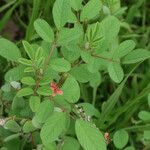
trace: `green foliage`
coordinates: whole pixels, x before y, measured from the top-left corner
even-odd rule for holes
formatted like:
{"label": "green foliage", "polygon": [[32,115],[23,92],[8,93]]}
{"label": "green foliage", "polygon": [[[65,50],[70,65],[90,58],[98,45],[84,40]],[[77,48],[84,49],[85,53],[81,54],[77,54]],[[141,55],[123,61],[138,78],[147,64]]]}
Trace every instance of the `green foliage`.
{"label": "green foliage", "polygon": [[150,105],[150,86],[149,82],[150,76],[149,68],[150,64],[149,58],[150,58],[149,30],[148,26],[150,18],[148,16],[149,12],[146,0],[133,0],[120,3],[120,0],[45,0],[44,2],[40,0],[26,1],[20,0],[18,1],[2,1],[5,5],[0,8],[0,12],[2,12],[2,18],[0,22],[0,30],[4,29],[6,23],[12,14],[11,21],[18,26],[11,25],[16,34],[21,33],[20,37],[16,36],[22,41],[17,40],[12,32],[13,37],[11,41],[16,41],[16,44],[6,39],[4,34],[8,27],[3,31],[0,40],[0,68],[1,78],[0,82],[1,86],[0,93],[0,121],[0,145],[1,149],[12,150],[28,150],[32,149],[45,150],[110,150],[119,149],[130,150],[141,149],[148,150],[150,147],[150,113],[149,109]]}
{"label": "green foliage", "polygon": [[17,61],[21,56],[20,52],[17,46],[13,43],[6,39],[2,38],[0,38],[0,55],[9,60],[13,61]]}
{"label": "green foliage", "polygon": [[113,137],[113,141],[116,148],[121,149],[127,144],[129,138],[128,133],[124,130],[119,130],[116,132],[115,133]]}
{"label": "green foliage", "polygon": [[47,42],[53,42],[54,38],[54,34],[53,31],[49,25],[45,20],[41,19],[38,19],[34,22],[34,26],[36,31],[41,38]]}
{"label": "green foliage", "polygon": [[83,147],[85,150],[89,150],[93,149],[98,150],[106,150],[106,144],[103,136],[99,130],[92,124],[88,122],[86,122],[82,120],[78,119],[76,122],[75,126],[77,137],[80,143]]}

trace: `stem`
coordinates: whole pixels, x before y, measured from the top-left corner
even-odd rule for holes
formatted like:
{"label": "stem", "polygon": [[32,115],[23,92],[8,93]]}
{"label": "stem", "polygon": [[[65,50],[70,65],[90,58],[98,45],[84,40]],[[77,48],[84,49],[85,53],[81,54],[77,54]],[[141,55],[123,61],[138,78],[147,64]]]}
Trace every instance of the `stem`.
{"label": "stem", "polygon": [[92,103],[95,107],[96,99],[97,87],[94,87],[93,90],[93,99]]}
{"label": "stem", "polygon": [[92,54],[92,56],[106,60],[111,62],[120,63],[119,61],[116,61],[110,58],[108,58],[94,54]]}
{"label": "stem", "polygon": [[53,52],[56,47],[55,41],[52,45],[52,47],[49,54],[47,60],[46,58],[43,70],[43,72],[41,75],[40,70],[36,73],[40,72],[39,73],[40,76],[37,77],[36,86],[34,92],[35,95],[36,93],[36,92],[39,87],[41,78],[42,78],[49,64],[50,60],[51,57]]}
{"label": "stem", "polygon": [[50,61],[50,59],[54,50],[56,47],[55,41],[52,45],[52,47],[48,57],[46,61],[45,62],[43,72],[43,74],[46,70]]}

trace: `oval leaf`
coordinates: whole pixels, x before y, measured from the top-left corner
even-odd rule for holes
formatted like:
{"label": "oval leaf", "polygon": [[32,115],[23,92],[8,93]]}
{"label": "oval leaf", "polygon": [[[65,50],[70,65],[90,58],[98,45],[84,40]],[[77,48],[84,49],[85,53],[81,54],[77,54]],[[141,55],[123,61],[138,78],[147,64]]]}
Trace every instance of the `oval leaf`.
{"label": "oval leaf", "polygon": [[119,130],[116,132],[115,133],[113,137],[113,141],[116,148],[121,149],[128,143],[129,137],[128,133],[124,130],[122,129],[123,130]]}
{"label": "oval leaf", "polygon": [[47,42],[52,42],[54,39],[54,35],[53,31],[49,25],[45,20],[41,19],[37,19],[34,23],[34,27],[36,31],[41,38]]}
{"label": "oval leaf", "polygon": [[20,97],[26,96],[30,95],[34,93],[33,89],[29,88],[24,88],[22,89],[17,92],[17,96]]}
{"label": "oval leaf", "polygon": [[63,86],[62,87],[63,95],[62,95],[68,102],[73,103],[77,102],[79,100],[80,94],[80,90],[79,86],[77,82],[74,78],[75,77],[69,76],[66,80]]}
{"label": "oval leaf", "polygon": [[117,83],[119,83],[123,80],[124,74],[122,67],[121,68],[120,64],[112,62],[112,63],[109,64],[108,68],[108,72],[112,80],[116,82]]}
{"label": "oval leaf", "polygon": [[52,113],[54,108],[53,104],[54,103],[49,100],[46,100],[42,102],[39,106],[38,110],[36,111],[35,118],[39,123],[44,123]]}
{"label": "oval leaf", "polygon": [[31,96],[29,100],[29,104],[32,111],[35,112],[37,111],[40,105],[40,98],[37,96]]}
{"label": "oval leaf", "polygon": [[65,113],[55,112],[46,122],[43,126],[41,130],[41,131],[40,135],[43,143],[46,143],[43,145],[46,145],[50,143],[51,143],[57,139],[60,134],[61,136],[61,133],[67,129],[68,123],[68,119]]}
{"label": "oval leaf", "polygon": [[150,58],[150,52],[144,49],[137,49],[131,52],[123,58],[122,62],[125,64],[137,63],[138,62],[143,61],[149,58]]}
{"label": "oval leaf", "polygon": [[10,120],[6,122],[4,126],[4,128],[9,130],[13,132],[17,132],[21,131],[21,128],[16,121],[12,120]]}
{"label": "oval leaf", "polygon": [[8,40],[3,38],[0,38],[0,55],[5,58],[12,61],[17,61],[21,56],[21,54],[18,48],[15,44]]}
{"label": "oval leaf", "polygon": [[55,70],[55,71],[62,72],[66,72],[70,70],[71,68],[71,67],[70,63],[66,60],[62,58],[54,58],[56,59],[52,59],[50,62],[50,64],[51,68]]}
{"label": "oval leaf", "polygon": [[75,129],[77,136],[78,139],[80,143],[85,150],[106,150],[106,143],[104,138],[102,134],[92,123],[84,121],[80,119],[78,119],[75,124]]}
{"label": "oval leaf", "polygon": [[90,0],[83,8],[81,14],[81,21],[87,20],[91,19],[97,15],[98,15],[102,7],[102,4],[100,0]]}

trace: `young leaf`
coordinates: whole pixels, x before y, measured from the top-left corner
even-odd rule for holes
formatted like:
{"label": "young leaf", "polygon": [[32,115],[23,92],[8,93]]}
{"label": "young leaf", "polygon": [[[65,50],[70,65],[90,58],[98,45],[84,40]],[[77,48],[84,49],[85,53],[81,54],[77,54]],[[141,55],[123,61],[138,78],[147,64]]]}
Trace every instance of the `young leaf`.
{"label": "young leaf", "polygon": [[30,95],[34,93],[33,89],[29,88],[24,88],[22,89],[17,92],[17,96],[20,97],[26,96]]}
{"label": "young leaf", "polygon": [[35,112],[37,111],[40,105],[40,98],[37,96],[31,96],[29,100],[29,104],[32,111]]}
{"label": "young leaf", "polygon": [[99,13],[102,7],[102,4],[100,0],[90,0],[83,8],[81,12],[81,17],[80,15],[81,21],[93,19],[93,17],[97,16]]}
{"label": "young leaf", "polygon": [[35,72],[34,68],[32,67],[26,67],[24,70],[25,73],[28,73]]}
{"label": "young leaf", "polygon": [[28,66],[32,66],[33,65],[31,60],[23,58],[19,58],[18,61],[22,64]]}
{"label": "young leaf", "polygon": [[113,141],[116,148],[121,149],[128,143],[129,137],[128,133],[124,130],[122,129],[123,130],[119,130],[116,132],[115,133],[113,136]]}
{"label": "young leaf", "polygon": [[44,85],[46,86],[42,86],[38,88],[37,93],[40,95],[48,96],[52,95],[52,90],[51,90],[49,85]]}
{"label": "young leaf", "polygon": [[80,119],[78,119],[75,124],[75,129],[77,137],[80,143],[85,150],[106,150],[106,143],[104,138],[102,134],[92,123],[84,121]]}
{"label": "young leaf", "polygon": [[112,62],[111,62],[108,67],[108,72],[112,80],[116,82],[116,83],[120,83],[122,80],[124,76],[124,73],[122,67],[121,68],[120,64]]}
{"label": "young leaf", "polygon": [[53,58],[55,59],[51,59],[50,64],[49,64],[53,70],[60,72],[66,72],[70,70],[71,68],[71,67],[70,63],[66,60],[62,58]]}
{"label": "young leaf", "polygon": [[22,41],[24,48],[30,59],[33,59],[33,49],[31,45],[26,41]]}
{"label": "young leaf", "polygon": [[40,123],[44,123],[52,113],[54,108],[54,106],[53,102],[49,100],[47,100],[43,101],[42,103],[40,103],[39,107],[36,112],[35,117],[36,120]]}
{"label": "young leaf", "polygon": [[123,58],[122,62],[125,64],[128,64],[135,63],[146,60],[146,59],[150,58],[150,52],[144,49],[137,49],[133,51],[132,51],[127,55]]}
{"label": "young leaf", "polygon": [[35,80],[31,77],[30,76],[28,77],[23,77],[21,80],[22,83],[27,85],[31,85],[31,86],[36,84]]}
{"label": "young leaf", "polygon": [[21,54],[18,48],[15,44],[8,40],[3,38],[0,38],[0,55],[5,58],[12,61],[18,61],[18,60],[21,56]]}
{"label": "young leaf", "polygon": [[4,128],[9,130],[13,132],[20,132],[21,130],[21,128],[16,121],[12,120],[10,120],[6,122],[4,126]]}
{"label": "young leaf", "polygon": [[123,42],[119,45],[119,46],[117,50],[118,50],[118,57],[120,58],[126,55],[135,48],[135,42],[132,40],[127,40]]}
{"label": "young leaf", "polygon": [[54,38],[54,34],[53,31],[49,25],[45,20],[41,19],[37,19],[34,23],[34,27],[36,31],[41,38],[47,42],[53,42]]}
{"label": "young leaf", "polygon": [[65,113],[61,112],[56,112],[54,113],[53,113],[43,126],[41,130],[40,136],[42,140],[43,144],[49,146],[46,144],[53,142],[58,139],[58,136],[62,134],[62,131],[63,133],[66,129],[67,130],[69,118],[67,117]]}
{"label": "young leaf", "polygon": [[78,84],[74,77],[70,76],[66,79],[66,80],[62,87],[63,95],[62,96],[70,103],[74,103],[78,101],[80,96],[80,89]]}
{"label": "young leaf", "polygon": [[28,133],[33,132],[36,128],[33,126],[32,121],[26,121],[24,125],[23,126],[23,131],[24,133]]}

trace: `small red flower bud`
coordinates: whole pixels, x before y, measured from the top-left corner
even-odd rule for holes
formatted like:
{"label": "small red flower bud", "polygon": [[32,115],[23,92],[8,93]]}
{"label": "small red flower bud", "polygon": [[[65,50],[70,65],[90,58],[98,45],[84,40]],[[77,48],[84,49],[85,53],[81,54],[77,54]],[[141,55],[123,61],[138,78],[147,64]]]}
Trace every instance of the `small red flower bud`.
{"label": "small red flower bud", "polygon": [[107,144],[109,144],[111,140],[110,137],[109,133],[107,131],[104,135],[104,139],[105,138]]}
{"label": "small red flower bud", "polygon": [[60,89],[59,88],[57,84],[53,82],[51,82],[50,85],[52,92],[53,90],[52,96],[55,97],[58,93],[58,95],[62,95],[63,93],[64,92]]}

